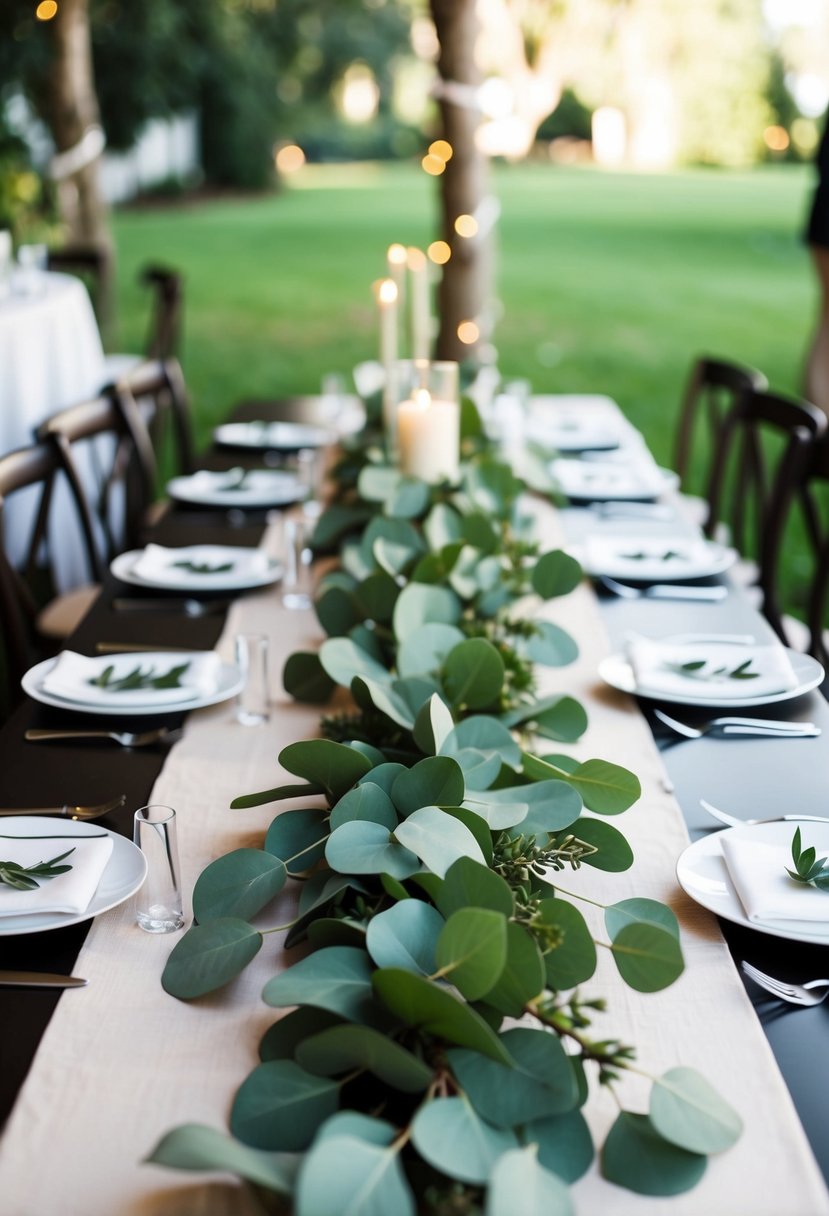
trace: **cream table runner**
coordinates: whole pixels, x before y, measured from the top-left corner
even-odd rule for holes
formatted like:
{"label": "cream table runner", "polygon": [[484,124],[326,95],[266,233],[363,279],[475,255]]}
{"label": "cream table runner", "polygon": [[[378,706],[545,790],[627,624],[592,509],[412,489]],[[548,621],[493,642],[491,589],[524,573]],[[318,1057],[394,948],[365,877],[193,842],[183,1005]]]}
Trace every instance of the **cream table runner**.
{"label": "cream table runner", "polygon": [[[142,933],[130,902],[96,919],[76,966],[90,986],[62,996],[7,1127],[0,1154],[0,1209],[8,1216],[250,1216],[261,1213],[257,1199],[235,1180],[193,1175],[141,1164],[162,1134],[185,1121],[225,1128],[234,1091],[256,1063],[258,1040],[277,1014],[258,1000],[266,980],[286,964],[275,933],[245,973],[220,993],[186,1004],[165,995],[158,980],[174,939]],[[777,1067],[712,916],[686,898],[676,884],[673,867],[688,838],[647,726],[632,701],[599,685],[595,670],[608,645],[594,596],[584,585],[572,595],[546,606],[545,613],[576,635],[582,652],[576,666],[545,673],[542,693],[565,690],[583,699],[590,716],[590,729],[574,750],[581,759],[600,756],[633,768],[642,780],[643,797],[620,821],[637,857],[632,871],[616,876],[586,869],[560,876],[563,887],[609,903],[635,895],[665,900],[681,921],[686,972],[665,992],[642,996],[623,986],[603,949],[597,976],[584,990],[608,997],[608,1013],[596,1016],[595,1033],[637,1045],[639,1066],[655,1075],[680,1064],[698,1068],[741,1113],[746,1132],[733,1150],[711,1160],[703,1181],[690,1193],[671,1199],[636,1196],[602,1181],[596,1166],[573,1190],[579,1216],[822,1216],[829,1211],[829,1198]],[[314,647],[321,637],[312,612],[286,612],[272,589],[236,603],[218,648],[229,658],[236,630],[262,631],[271,637],[274,711],[269,725],[250,729],[235,724],[231,705],[192,713],[183,740],[172,750],[151,798],[177,808],[185,894],[205,864],[234,847],[259,844],[275,809],[228,810],[233,796],[279,784],[277,757],[284,744],[315,735],[320,711],[288,701],[281,689],[281,662],[293,649]],[[611,1095],[593,1086],[586,1113],[595,1134],[602,1139],[617,1113]],[[535,505],[544,546],[556,545],[561,533],[552,507]],[[626,1105],[645,1111],[648,1084],[630,1074],[622,1082]],[[291,919],[292,896],[284,892],[275,911],[259,923],[273,926]],[[597,920],[595,936],[607,940]]]}

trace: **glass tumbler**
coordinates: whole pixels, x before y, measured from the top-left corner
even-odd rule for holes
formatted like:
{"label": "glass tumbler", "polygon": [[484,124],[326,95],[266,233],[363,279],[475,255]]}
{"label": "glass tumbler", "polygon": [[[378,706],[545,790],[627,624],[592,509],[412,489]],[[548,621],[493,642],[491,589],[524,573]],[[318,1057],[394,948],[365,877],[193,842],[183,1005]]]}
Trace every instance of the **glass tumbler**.
{"label": "glass tumbler", "polygon": [[241,672],[244,682],[242,690],[239,694],[236,711],[236,719],[240,724],[248,726],[265,724],[269,718],[268,647],[268,638],[265,634],[249,633],[236,634],[235,643],[236,660]]}
{"label": "glass tumbler", "polygon": [[161,805],[149,805],[136,810],[134,818],[133,839],[146,858],[148,867],[147,877],[136,897],[136,913],[138,925],[147,932],[159,934],[176,931],[184,926],[181,892],[176,827],[176,812],[172,808]]}
{"label": "glass tumbler", "polygon": [[310,608],[312,601],[311,552],[308,542],[308,525],[304,519],[288,518],[284,523],[285,573],[283,579],[282,603],[285,607],[291,609],[301,609]]}

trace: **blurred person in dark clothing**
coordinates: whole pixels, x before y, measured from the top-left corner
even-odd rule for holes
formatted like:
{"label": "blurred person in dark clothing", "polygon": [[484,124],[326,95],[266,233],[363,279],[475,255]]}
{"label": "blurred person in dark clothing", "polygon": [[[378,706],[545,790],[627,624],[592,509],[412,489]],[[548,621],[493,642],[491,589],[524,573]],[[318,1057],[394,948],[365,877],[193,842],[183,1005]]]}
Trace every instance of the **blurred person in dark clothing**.
{"label": "blurred person in dark clothing", "polygon": [[829,116],[828,114],[816,159],[818,178],[805,235],[817,277],[820,290],[819,311],[815,333],[807,355],[804,390],[805,397],[829,415]]}

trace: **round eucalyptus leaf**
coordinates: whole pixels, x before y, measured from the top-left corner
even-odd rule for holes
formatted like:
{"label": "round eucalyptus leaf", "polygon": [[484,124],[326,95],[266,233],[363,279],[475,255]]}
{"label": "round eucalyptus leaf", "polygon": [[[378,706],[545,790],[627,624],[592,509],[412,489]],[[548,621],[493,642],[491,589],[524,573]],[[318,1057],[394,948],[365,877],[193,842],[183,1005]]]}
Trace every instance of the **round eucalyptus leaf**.
{"label": "round eucalyptus leaf", "polygon": [[357,1111],[339,1110],[322,1124],[314,1140],[315,1145],[326,1139],[342,1136],[350,1136],[360,1140],[382,1146],[388,1145],[395,1139],[396,1131],[393,1125],[384,1120],[363,1114]]}
{"label": "round eucalyptus leaf", "polygon": [[347,741],[349,746],[353,749],[358,751],[369,759],[373,766],[378,766],[385,762],[385,753],[371,744],[359,739],[351,739]]}
{"label": "round eucalyptus leaf", "polygon": [[496,1162],[503,1153],[518,1146],[517,1138],[511,1130],[494,1128],[479,1117],[468,1101],[462,1096],[433,1100],[420,1107],[412,1124],[412,1138],[415,1148],[428,1163],[449,1177],[470,1183],[485,1184]]}
{"label": "round eucalyptus leaf", "polygon": [[464,516],[462,522],[462,536],[467,543],[485,553],[492,553],[499,547],[499,536],[488,516],[481,511],[473,511]]}
{"label": "round eucalyptus leaf", "polygon": [[621,976],[630,987],[641,992],[651,992],[661,990],[675,981],[685,968],[679,941],[673,933],[657,925],[640,922],[628,925],[621,929],[614,939],[611,948],[614,960]]}
{"label": "round eucalyptus leaf", "polygon": [[279,762],[287,771],[321,786],[331,800],[336,801],[354,785],[356,781],[372,768],[371,762],[355,749],[328,739],[312,739],[286,746],[279,754]]}
{"label": "round eucalyptus leaf", "polygon": [[312,704],[323,704],[329,700],[336,686],[323,668],[317,653],[297,651],[287,657],[283,670],[283,685],[288,695],[301,702]]}
{"label": "round eucalyptus leaf", "polygon": [[688,1067],[676,1067],[663,1074],[654,1082],[650,1104],[650,1121],[657,1132],[672,1143],[691,1152],[703,1154],[721,1152],[731,1147],[740,1137],[743,1127],[741,1118],[700,1073]]}
{"label": "round eucalyptus leaf", "polygon": [[312,950],[336,946],[356,947],[361,948],[365,946],[365,927],[361,921],[356,921],[336,916],[322,916],[312,920],[307,927],[307,939]]}
{"label": "round eucalyptus leaf", "polygon": [[529,659],[544,666],[557,667],[569,665],[577,659],[579,651],[577,644],[570,634],[552,622],[544,620],[536,620],[532,622],[536,631],[526,642],[526,654]]}
{"label": "round eucalyptus leaf", "polygon": [[628,770],[610,762],[598,759],[592,759],[580,764],[570,773],[548,761],[525,753],[522,761],[525,774],[534,780],[549,778],[564,778],[579,792],[586,807],[593,812],[606,815],[618,814],[628,809],[641,795],[641,786],[637,777]]}
{"label": "round eucalyptus leaf", "polygon": [[448,1053],[449,1063],[461,1086],[480,1115],[496,1126],[511,1127],[551,1115],[564,1113],[576,1108],[578,1093],[575,1078],[566,1055],[558,1037],[547,1032],[519,1027],[505,1032],[498,1036],[503,1049],[509,1054],[507,1062],[499,1063],[490,1058],[482,1059],[472,1051],[451,1049]]}
{"label": "round eucalyptus leaf", "polygon": [[569,594],[581,582],[582,570],[578,562],[568,554],[560,550],[554,550],[541,555],[536,562],[531,575],[533,589],[544,599],[548,599]]}
{"label": "round eucalyptus leaf", "polygon": [[302,1151],[310,1145],[319,1124],[336,1111],[340,1087],[329,1079],[312,1075],[290,1060],[273,1060],[258,1065],[242,1084],[236,1094],[231,1111],[230,1126],[232,1133],[245,1143],[257,1148],[275,1151]]}
{"label": "round eucalyptus leaf", "polygon": [[336,586],[328,589],[316,598],[314,606],[318,620],[329,637],[345,637],[351,628],[363,618],[352,594]]}
{"label": "round eucalyptus leaf", "polygon": [[371,1016],[372,994],[372,966],[364,950],[351,947],[329,947],[317,951],[296,962],[286,971],[275,976],[266,984],[262,994],[265,1003],[275,1007],[302,1006],[306,1005],[327,1010],[347,1020],[375,1024],[377,1019]]}
{"label": "round eucalyptus leaf", "polygon": [[446,756],[425,757],[410,769],[405,770],[398,776],[391,789],[391,798],[401,815],[407,816],[423,807],[445,805],[458,805],[463,799],[465,791],[463,775],[456,761]]}
{"label": "round eucalyptus leaf", "polygon": [[262,935],[242,919],[222,918],[191,927],[177,943],[168,958],[161,977],[162,986],[166,992],[181,999],[192,999],[216,990],[236,977],[260,950],[263,940]]}
{"label": "round eucalyptus leaf", "polygon": [[287,877],[286,866],[279,858],[261,850],[244,848],[235,850],[218,858],[207,866],[196,881],[193,891],[193,913],[197,921],[202,923],[222,917],[233,917],[248,921],[276,896],[285,884]]}
{"label": "round eucalyptus leaf", "polygon": [[412,897],[401,881],[386,873],[382,873],[379,877],[384,891],[396,901],[399,902],[408,900]]}
{"label": "round eucalyptus leaf", "polygon": [[448,815],[436,806],[427,806],[415,811],[396,828],[394,835],[398,843],[418,856],[431,871],[440,877],[444,876],[447,869],[458,857],[467,856],[484,864],[484,856],[474,836],[465,825]]}
{"label": "round eucalyptus leaf", "polygon": [[514,914],[514,903],[512,893],[506,881],[487,866],[466,857],[461,857],[448,868],[436,899],[438,910],[447,919],[460,909],[469,907],[490,909],[508,918]]}
{"label": "round eucalyptus leaf", "polygon": [[320,552],[330,549],[345,535],[356,530],[366,523],[372,516],[372,510],[364,505],[356,506],[333,504],[326,509],[317,521],[311,540],[312,547]]}
{"label": "round eucalyptus leaf", "polygon": [[536,937],[542,946],[547,983],[553,988],[560,991],[573,988],[589,979],[594,973],[597,961],[596,946],[582,914],[568,901],[558,898],[540,899],[538,906]]}
{"label": "round eucalyptus leaf", "polygon": [[372,554],[365,555],[360,544],[352,542],[344,543],[340,551],[339,557],[345,572],[357,583],[369,576],[376,568],[376,564]]}
{"label": "round eucalyptus leaf", "polygon": [[184,1124],[167,1133],[147,1157],[146,1161],[171,1168],[199,1171],[219,1171],[233,1174],[250,1182],[285,1196],[292,1194],[297,1166],[296,1159],[253,1148],[212,1127],[198,1124]]}
{"label": "round eucalyptus leaf", "polygon": [[369,783],[379,786],[385,793],[390,794],[391,789],[398,775],[406,769],[404,765],[394,762],[387,762],[374,768],[358,780],[358,786]]}
{"label": "round eucalyptus leaf", "polygon": [[523,926],[510,921],[506,927],[507,954],[505,966],[496,984],[486,993],[486,1002],[505,1016],[517,1018],[522,1016],[528,1002],[540,994],[545,986],[545,973],[543,961],[539,948],[531,935]]}
{"label": "round eucalyptus leaf", "polygon": [[675,913],[666,905],[660,902],[644,898],[631,898],[606,907],[604,915],[605,924],[612,941],[626,925],[641,922],[653,924],[665,929],[679,939],[679,926]]}
{"label": "round eucalyptus leaf", "polygon": [[344,795],[330,811],[330,827],[332,832],[348,822],[357,821],[369,821],[383,826],[389,831],[393,830],[398,822],[398,817],[393,803],[387,792],[372,780],[377,768],[371,770],[359,784]]}
{"label": "round eucalyptus leaf", "polygon": [[437,552],[427,554],[419,559],[410,574],[411,581],[415,583],[432,584],[441,584],[446,583],[458,560],[463,546],[459,543],[445,546]]}
{"label": "round eucalyptus leaf", "polygon": [[568,1189],[563,1181],[540,1164],[535,1148],[531,1146],[505,1153],[496,1164],[489,1182],[485,1208],[485,1216],[516,1216],[516,1197],[520,1196],[521,1216],[575,1216],[575,1209]]}
{"label": "round eucalyptus leaf", "polygon": [[486,821],[474,811],[464,806],[456,807],[446,806],[441,808],[445,813],[460,821],[471,833],[476,841],[487,865],[492,863],[494,853],[492,832]]}
{"label": "round eucalyptus leaf", "polygon": [[521,759],[521,750],[508,729],[503,723],[489,716],[473,715],[458,723],[447,737],[441,749],[442,754],[456,757],[458,753],[466,749],[473,749],[486,755],[498,759],[508,766],[519,766]]}
{"label": "round eucalyptus leaf", "polygon": [[395,578],[403,573],[411,564],[417,555],[416,551],[409,546],[381,536],[375,539],[372,550],[374,558],[381,570],[388,576]]}
{"label": "round eucalyptus leaf", "polygon": [[483,791],[471,789],[463,804],[482,818],[493,832],[511,828],[522,824],[530,809],[527,803],[518,801],[510,802],[490,799],[491,790]]}
{"label": "round eucalyptus leaf", "polygon": [[707,1167],[707,1157],[688,1151],[668,1142],[657,1133],[647,1116],[621,1111],[612,1127],[601,1152],[601,1172],[607,1180],[639,1194],[655,1196],[671,1196],[690,1190],[700,1181]]}
{"label": "round eucalyptus leaf", "polygon": [[405,1093],[420,1093],[433,1081],[433,1069],[386,1035],[369,1027],[351,1024],[344,1024],[328,1028],[306,1038],[297,1048],[296,1061],[308,1071],[316,1075],[333,1076],[359,1069],[367,1071],[392,1088]]}
{"label": "round eucalyptus leaf", "polygon": [[522,834],[529,835],[555,832],[571,826],[580,816],[583,804],[578,792],[564,782],[555,780],[546,780],[519,786],[512,786],[475,793],[475,801],[487,804],[491,809],[487,816],[491,826],[510,827],[514,824],[498,817],[499,810],[522,804],[528,809],[516,821]]}
{"label": "round eucalyptus leaf", "polygon": [[499,1037],[470,1005],[453,995],[449,990],[426,978],[400,968],[383,968],[374,972],[372,982],[376,994],[390,1012],[409,1026],[415,1027],[469,1049],[474,1059],[480,1063],[482,1056],[488,1058],[486,1062],[497,1061],[508,1064],[510,1057]]}
{"label": "round eucalyptus leaf", "polygon": [[454,625],[438,622],[433,622],[422,625],[400,641],[397,656],[397,669],[400,676],[407,676],[438,673],[441,668],[447,654],[460,642],[464,640],[464,634]]}
{"label": "round eucalyptus leaf", "polygon": [[416,1216],[415,1200],[401,1164],[399,1153],[391,1147],[384,1147],[349,1134],[324,1138],[311,1149],[302,1162],[295,1192],[295,1216],[392,1216]]}
{"label": "round eucalyptus leaf", "polygon": [[430,756],[438,753],[446,737],[452,730],[454,722],[450,711],[438,694],[434,693],[420,709],[413,730],[413,737],[420,749]]}
{"label": "round eucalyptus leaf", "polygon": [[366,941],[367,950],[376,965],[383,968],[398,968],[424,975],[431,975],[438,969],[434,950],[445,921],[437,910],[420,899],[407,899],[374,916],[369,922]]}
{"label": "round eucalyptus leaf", "polygon": [[289,874],[294,875],[302,873],[310,869],[322,858],[328,833],[327,815],[324,810],[315,807],[282,811],[271,823],[266,835],[264,847],[267,853],[282,859]]}
{"label": "round eucalyptus leaf", "polygon": [[387,716],[394,722],[409,729],[413,728],[416,718],[416,714],[394,685],[390,685],[387,680],[381,681],[367,677],[355,676],[351,683],[351,690],[356,701],[364,708],[374,707]]}
{"label": "round eucalyptus leaf", "polygon": [[401,842],[395,840],[385,825],[368,820],[354,820],[345,822],[331,833],[325,848],[325,858],[332,869],[344,874],[374,874],[387,873],[400,880],[408,878],[420,868],[418,857]]}
{"label": "round eucalyptus leaf", "polygon": [[481,908],[462,908],[451,914],[437,940],[436,957],[440,972],[470,1001],[480,1000],[496,984],[504,969],[507,954],[506,933],[507,918],[499,912]]}
{"label": "round eucalyptus leaf", "polygon": [[471,638],[456,645],[446,657],[443,669],[443,684],[452,704],[470,709],[482,709],[493,704],[499,696],[503,687],[505,672],[503,661],[497,649],[484,638]]}
{"label": "round eucalyptus leaf", "polygon": [[464,545],[459,554],[449,574],[449,582],[454,591],[464,600],[473,600],[480,588],[478,573],[482,555],[480,551],[469,545]]}
{"label": "round eucalyptus leaf", "polygon": [[582,816],[573,827],[573,833],[579,840],[596,848],[597,852],[586,855],[582,858],[582,864],[608,872],[623,872],[630,868],[633,863],[633,853],[629,843],[624,835],[612,825],[594,818]]}
{"label": "round eucalyptus leaf", "polygon": [[341,1018],[325,1010],[304,1007],[297,1009],[283,1016],[266,1031],[259,1043],[259,1055],[261,1061],[280,1059],[293,1059],[296,1048],[305,1038],[331,1026],[341,1024]]}
{"label": "round eucalyptus leaf", "polygon": [[445,503],[438,503],[431,510],[424,521],[423,530],[431,550],[437,552],[445,546],[458,541],[462,538],[463,530],[463,519],[454,508]]}
{"label": "round eucalyptus leaf", "polygon": [[427,510],[431,497],[431,487],[426,483],[414,478],[405,477],[400,479],[387,499],[384,508],[385,514],[393,518],[408,519],[419,518]]}
{"label": "round eucalyptus leaf", "polygon": [[455,624],[460,617],[462,608],[459,598],[448,588],[419,583],[410,583],[402,591],[396,602],[393,615],[394,636],[401,642],[422,625],[429,623]]}
{"label": "round eucalyptus leaf", "polygon": [[534,733],[544,738],[566,743],[578,740],[586,731],[588,723],[588,716],[582,704],[571,696],[561,696],[551,699],[530,718],[531,728]]}
{"label": "round eucalyptus leaf", "polygon": [[371,575],[358,585],[356,594],[357,603],[365,616],[376,622],[385,624],[391,621],[394,606],[400,590],[394,578],[385,572],[379,572]]}
{"label": "round eucalyptus leaf", "polygon": [[410,523],[404,520],[377,515],[370,522],[364,532],[360,541],[360,551],[366,562],[371,564],[378,559],[378,552],[384,551],[388,555],[396,554],[402,563],[401,568],[407,564],[416,556],[425,551],[426,546],[418,530]]}
{"label": "round eucalyptus leaf", "polygon": [[320,660],[327,675],[336,683],[348,688],[355,676],[382,683],[390,681],[391,677],[383,664],[360,647],[351,638],[339,637],[327,639],[320,649]]}
{"label": "round eucalyptus leaf", "polygon": [[386,465],[366,465],[361,470],[358,478],[357,489],[361,498],[369,502],[384,503],[395,491],[401,480],[401,473],[394,467]]}
{"label": "round eucalyptus leaf", "polygon": [[467,790],[471,792],[482,789],[487,789],[499,775],[501,768],[501,761],[499,756],[486,753],[473,748],[461,748],[453,752],[453,757],[457,762],[462,770]]}

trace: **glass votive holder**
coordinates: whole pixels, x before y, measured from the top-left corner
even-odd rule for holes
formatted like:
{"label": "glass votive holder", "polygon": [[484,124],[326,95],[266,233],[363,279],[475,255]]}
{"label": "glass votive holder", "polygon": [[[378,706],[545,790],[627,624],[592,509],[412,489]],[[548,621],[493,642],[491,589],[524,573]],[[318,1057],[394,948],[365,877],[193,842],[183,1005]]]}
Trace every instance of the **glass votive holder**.
{"label": "glass votive holder", "polygon": [[298,477],[305,490],[305,498],[303,504],[303,513],[307,518],[316,519],[322,512],[321,492],[324,475],[325,452],[322,447],[301,449],[296,456]]}
{"label": "glass votive holder", "polygon": [[269,645],[267,635],[255,633],[242,633],[236,635],[235,642],[236,661],[244,682],[238,697],[236,709],[236,720],[241,724],[247,726],[261,725],[269,720],[268,651]]}
{"label": "glass votive holder", "polygon": [[285,571],[282,582],[282,602],[285,607],[291,609],[308,609],[312,602],[312,574],[311,569],[312,553],[308,543],[309,533],[308,523],[304,519],[288,518],[284,522],[284,553]]}
{"label": "glass votive holder", "polygon": [[40,294],[45,288],[45,281],[44,277],[48,266],[48,249],[46,244],[21,244],[17,251],[17,268],[14,279],[15,290],[20,294],[30,296]]}
{"label": "glass votive holder", "polygon": [[133,839],[146,858],[148,868],[146,880],[136,895],[136,917],[139,927],[150,933],[160,934],[180,930],[184,924],[180,883],[175,810],[164,805],[148,805],[137,810],[134,816]]}

